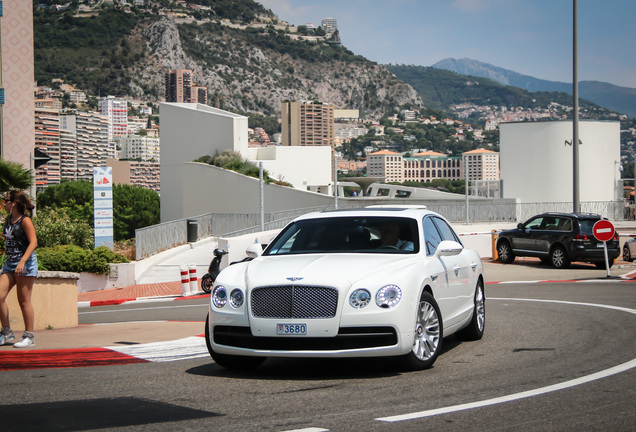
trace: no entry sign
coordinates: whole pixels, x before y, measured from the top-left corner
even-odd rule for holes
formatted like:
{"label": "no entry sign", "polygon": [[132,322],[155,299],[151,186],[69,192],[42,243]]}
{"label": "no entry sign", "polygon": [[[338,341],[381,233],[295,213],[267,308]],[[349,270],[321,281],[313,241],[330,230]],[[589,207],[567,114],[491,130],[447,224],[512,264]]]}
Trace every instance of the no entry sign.
{"label": "no entry sign", "polygon": [[599,220],[594,224],[593,229],[593,234],[597,240],[601,241],[606,242],[612,239],[615,233],[615,229],[613,224],[608,220]]}

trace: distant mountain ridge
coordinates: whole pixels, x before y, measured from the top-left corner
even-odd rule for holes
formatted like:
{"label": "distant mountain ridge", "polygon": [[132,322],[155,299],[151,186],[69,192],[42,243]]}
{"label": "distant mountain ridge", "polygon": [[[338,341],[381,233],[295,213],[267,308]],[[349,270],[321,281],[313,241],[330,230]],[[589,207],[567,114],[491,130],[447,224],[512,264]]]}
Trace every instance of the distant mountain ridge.
{"label": "distant mountain ridge", "polygon": [[[543,91],[554,91],[572,94],[572,83],[544,80],[525,75],[476,60],[465,58],[461,59],[447,58],[434,64],[433,68],[448,70],[460,74],[488,78],[501,84],[518,87],[532,92]],[[636,88],[623,87],[604,82],[594,81],[579,81],[579,96],[606,108],[636,118]]]}

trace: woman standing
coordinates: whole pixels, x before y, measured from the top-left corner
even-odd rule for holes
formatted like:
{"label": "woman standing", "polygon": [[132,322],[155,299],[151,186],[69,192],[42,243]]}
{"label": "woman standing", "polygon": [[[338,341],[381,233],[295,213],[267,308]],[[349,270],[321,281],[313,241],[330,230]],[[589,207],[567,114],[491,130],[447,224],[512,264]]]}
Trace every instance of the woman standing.
{"label": "woman standing", "polygon": [[2,268],[0,276],[0,317],[2,328],[0,335],[0,346],[16,340],[14,334],[10,327],[9,312],[6,299],[12,287],[17,286],[17,297],[21,308],[25,329],[22,339],[14,344],[15,349],[35,346],[34,330],[34,312],[31,300],[32,289],[38,270],[37,258],[35,252],[37,241],[35,230],[32,220],[24,214],[35,207],[21,191],[11,191],[5,200],[4,205],[5,210],[9,213],[4,224],[4,229],[6,262]]}

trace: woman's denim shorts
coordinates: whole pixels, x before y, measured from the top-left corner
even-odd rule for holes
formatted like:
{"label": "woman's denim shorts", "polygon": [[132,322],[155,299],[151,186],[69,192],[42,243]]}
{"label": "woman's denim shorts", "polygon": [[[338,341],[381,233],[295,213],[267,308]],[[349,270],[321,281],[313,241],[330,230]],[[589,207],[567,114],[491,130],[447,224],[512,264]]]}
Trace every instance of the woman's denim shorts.
{"label": "woman's denim shorts", "polygon": [[[24,269],[24,273],[20,276],[31,276],[35,277],[38,273],[38,263],[36,254],[32,253],[30,257],[25,264]],[[19,261],[15,262],[6,261],[2,268],[2,273],[14,273]]]}

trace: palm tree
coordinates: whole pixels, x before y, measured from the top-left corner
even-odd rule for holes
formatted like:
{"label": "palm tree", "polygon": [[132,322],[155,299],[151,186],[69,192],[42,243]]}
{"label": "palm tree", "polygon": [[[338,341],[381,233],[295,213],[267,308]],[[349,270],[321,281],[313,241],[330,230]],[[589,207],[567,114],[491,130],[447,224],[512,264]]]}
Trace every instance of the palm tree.
{"label": "palm tree", "polygon": [[31,170],[25,168],[20,164],[15,162],[7,161],[0,159],[0,193],[4,193],[14,189],[19,190],[26,190],[30,188],[32,184],[32,177]]}

